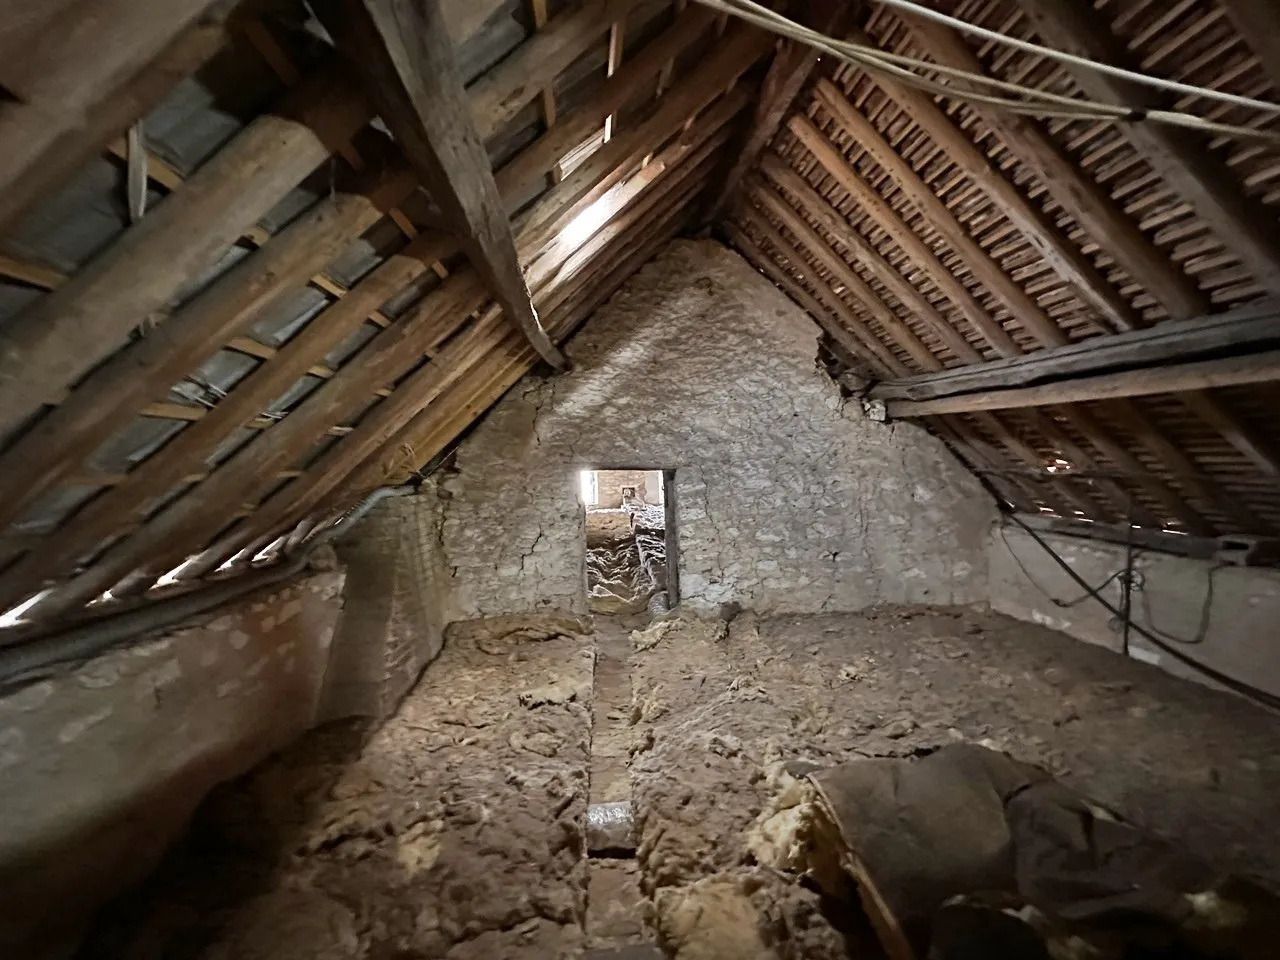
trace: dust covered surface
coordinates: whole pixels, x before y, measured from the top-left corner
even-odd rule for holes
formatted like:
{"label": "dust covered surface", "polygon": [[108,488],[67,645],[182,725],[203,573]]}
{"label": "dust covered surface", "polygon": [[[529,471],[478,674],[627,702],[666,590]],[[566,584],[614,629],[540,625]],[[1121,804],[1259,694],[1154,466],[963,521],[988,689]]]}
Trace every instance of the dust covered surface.
{"label": "dust covered surface", "polygon": [[532,617],[465,625],[450,636],[440,657],[392,718],[366,742],[359,729],[342,723],[313,733],[242,781],[224,788],[205,805],[190,838],[143,891],[106,911],[82,949],[83,958],[201,958],[205,960],[388,960],[411,957],[462,958],[568,957],[581,955],[586,888],[584,834],[588,781],[592,647],[573,620]]}
{"label": "dust covered surface", "polygon": [[[1280,837],[1271,825],[1280,784],[1280,720],[1246,703],[1038,627],[968,610],[893,608],[866,614],[736,620],[668,620],[633,635],[633,792],[643,887],[653,900],[665,947],[682,960],[730,954],[707,952],[706,924],[721,924],[742,936],[743,918],[755,914],[754,935],[735,955],[770,957],[843,957],[859,951],[819,913],[817,897],[758,860],[759,819],[767,819],[790,776],[859,757],[911,757],[957,741],[982,742],[1046,769],[1140,825],[1223,869],[1255,873],[1272,886],[1280,885]],[[693,913],[704,919],[689,928]]]}
{"label": "dust covered surface", "polygon": [[[629,633],[626,620],[603,621],[597,638],[573,618],[515,617],[459,625],[402,709],[373,737],[344,724],[323,729],[208,802],[189,841],[145,890],[107,910],[83,949],[82,958],[383,960],[608,956],[616,949],[647,950],[650,935],[678,960],[819,960],[880,955],[861,928],[786,871],[787,794],[808,771],[861,757],[913,757],[958,741],[984,743],[1047,769],[1073,788],[1222,870],[1255,874],[1270,886],[1280,885],[1280,834],[1272,827],[1280,788],[1280,720],[1246,703],[1038,627],[967,609],[892,608],[861,614],[731,620],[668,617]],[[587,804],[630,798],[635,818],[636,861],[586,859]]]}

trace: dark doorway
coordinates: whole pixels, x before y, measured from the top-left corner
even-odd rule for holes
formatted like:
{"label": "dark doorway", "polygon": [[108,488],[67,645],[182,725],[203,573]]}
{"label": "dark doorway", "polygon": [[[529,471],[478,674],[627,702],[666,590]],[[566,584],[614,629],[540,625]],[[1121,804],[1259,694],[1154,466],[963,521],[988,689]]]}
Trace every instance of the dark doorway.
{"label": "dark doorway", "polygon": [[586,511],[586,566],[589,608],[593,613],[612,614],[666,611],[674,602],[669,590],[674,581],[671,565],[674,558],[674,512],[669,501],[674,472],[650,469],[619,469],[615,470],[583,470],[580,476],[580,496]]}

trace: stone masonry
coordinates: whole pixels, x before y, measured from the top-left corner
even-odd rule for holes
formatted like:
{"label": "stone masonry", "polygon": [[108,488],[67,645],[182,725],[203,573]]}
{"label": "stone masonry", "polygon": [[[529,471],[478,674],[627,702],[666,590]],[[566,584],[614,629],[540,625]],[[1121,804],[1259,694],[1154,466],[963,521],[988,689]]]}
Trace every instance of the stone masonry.
{"label": "stone masonry", "polygon": [[985,544],[996,511],[987,493],[939,442],[912,424],[885,425],[867,420],[858,401],[843,399],[837,386],[816,367],[818,329],[806,315],[735,254],[713,241],[679,241],[639,272],[569,345],[574,372],[550,380],[529,376],[506,396],[459,450],[456,473],[445,480],[443,551],[453,571],[460,616],[475,616],[552,609],[585,611],[583,510],[578,499],[578,470],[615,464],[674,469],[682,600],[711,606],[732,601],[764,613],[855,610],[879,603],[966,603],[985,599]]}

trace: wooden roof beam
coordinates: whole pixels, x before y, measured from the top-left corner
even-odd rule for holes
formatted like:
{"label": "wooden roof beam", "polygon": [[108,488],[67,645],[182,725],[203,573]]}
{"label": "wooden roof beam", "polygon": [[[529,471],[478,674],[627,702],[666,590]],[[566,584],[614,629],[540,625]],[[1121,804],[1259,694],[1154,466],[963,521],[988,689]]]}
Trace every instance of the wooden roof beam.
{"label": "wooden roof beam", "polygon": [[1043,384],[1049,381],[1256,351],[1280,344],[1280,302],[1266,301],[1241,307],[1227,313],[1187,320],[1166,322],[1152,328],[1086,341],[1013,359],[1003,359],[929,375],[919,375],[878,385],[872,395],[880,399],[928,400],[974,392]]}
{"label": "wooden roof beam", "polygon": [[[1192,279],[1143,233],[1136,222],[1097,182],[1083,172],[1036,119],[975,103],[971,107],[985,124],[1095,243],[1114,256],[1119,265],[1177,320],[1210,312],[1209,300]],[[1121,330],[1138,324],[1135,313],[1070,240],[1066,237],[1010,183],[922,92],[903,90],[899,85],[877,78],[919,123],[927,113],[925,129],[953,160],[966,169],[1038,248],[1054,247],[1049,262]],[[904,14],[909,30],[934,61],[983,76],[988,72],[960,34],[946,25]]]}
{"label": "wooden roof beam", "polygon": [[379,221],[388,207],[402,201],[416,186],[406,171],[388,177],[381,171],[358,192],[342,192],[324,200],[260,249],[231,268],[164,323],[118,351],[83,380],[70,395],[4,453],[6,462],[40,464],[40,470],[9,470],[0,475],[0,527],[10,522],[26,505],[76,467],[143,407],[197,366],[339,255],[352,240]]}
{"label": "wooden roof beam", "polygon": [[370,117],[363,99],[336,73],[322,72],[287,94],[278,111],[258,117],[176,191],[73,277],[0,329],[0,437],[4,436],[121,346],[132,328],[164,308],[181,286],[210,264],[327,157],[333,142],[349,138]]}
{"label": "wooden roof beam", "polygon": [[[5,230],[40,202],[109,142],[158,105],[179,81],[208,60],[225,41],[224,21],[231,5],[220,0],[174,0],[170,2],[129,2],[125,0],[96,0],[72,5],[47,3],[48,15],[24,15],[8,10],[0,45],[0,82],[11,100],[0,117],[0,140],[6,147],[0,154],[0,230]],[[27,4],[32,11],[41,4]]]}
{"label": "wooden roof beam", "polygon": [[[874,125],[853,106],[833,83],[822,79],[815,88],[819,100],[837,122],[897,184],[921,214],[942,236],[955,253],[960,256],[986,288],[1006,305],[1019,325],[1044,346],[1055,346],[1067,343],[1067,336],[1045,312],[969,234],[933,190],[893,148]],[[1006,348],[1000,351],[1006,355],[1021,351]]]}
{"label": "wooden roof beam", "polygon": [[[739,189],[745,176],[778,131],[821,56],[820,52],[810,46],[789,39],[783,41],[775,53],[765,78],[752,116],[734,147],[728,154],[729,163],[705,205],[705,212],[699,219],[704,226],[727,213],[730,200]],[[844,0],[810,0],[792,18],[826,35],[838,34],[855,5]]]}
{"label": "wooden roof beam", "polygon": [[[1272,294],[1280,293],[1280,222],[1248,197],[1232,172],[1207,150],[1202,138],[1190,131],[1156,123],[1139,121],[1123,124],[1124,134],[1150,166],[1183,200],[1189,202],[1227,248],[1237,253],[1250,273]],[[1089,5],[1067,0],[1020,0],[1020,5],[1042,37],[1048,37],[1057,49],[1118,66],[1127,66],[1129,57],[1121,40],[1114,35],[1098,13]],[[1094,99],[1138,110],[1162,107],[1164,99],[1149,88],[1085,68],[1067,66],[1081,90]]]}
{"label": "wooden roof beam", "polygon": [[1244,40],[1256,53],[1259,63],[1271,81],[1274,95],[1280,98],[1280,8],[1271,0],[1221,0],[1222,5]]}
{"label": "wooden roof beam", "polygon": [[1108,400],[1276,381],[1280,379],[1280,351],[1274,350],[1251,355],[1185,363],[1068,379],[1039,386],[983,391],[929,400],[888,400],[885,405],[890,415],[903,418],[946,413],[998,410],[1100,400]]}
{"label": "wooden roof beam", "polygon": [[[983,358],[935,308],[933,304],[851,226],[793,169],[770,155],[764,158],[761,167],[763,173],[781,189],[795,197],[808,214],[819,220],[839,244],[851,252],[860,264],[921,320],[959,361],[966,363],[978,362]],[[879,299],[830,246],[798,213],[772,190],[766,188],[753,193],[784,223],[825,266],[862,299],[874,301]],[[913,334],[904,333],[901,321],[890,327],[892,334],[926,370],[936,370],[942,365]]]}
{"label": "wooden roof beam", "polygon": [[[1022,353],[1009,335],[941,261],[934,252],[901,218],[885,199],[862,178],[833,143],[828,140],[807,117],[796,115],[789,122],[789,129],[815,158],[819,164],[855,201],[869,218],[892,239],[907,256],[954,305],[997,354],[1016,357]],[[762,170],[779,171],[787,166],[779,158],[769,155],[761,159]],[[824,202],[823,209],[830,206]]]}
{"label": "wooden roof beam", "polygon": [[[564,370],[568,363],[541,325],[522,274],[511,226],[493,177],[488,158],[472,117],[438,0],[317,0],[314,6],[339,47],[361,71],[379,113],[391,129],[408,160],[459,237],[467,256],[505,311],[539,353],[555,370]],[[532,43],[544,40],[551,30],[535,36]]]}

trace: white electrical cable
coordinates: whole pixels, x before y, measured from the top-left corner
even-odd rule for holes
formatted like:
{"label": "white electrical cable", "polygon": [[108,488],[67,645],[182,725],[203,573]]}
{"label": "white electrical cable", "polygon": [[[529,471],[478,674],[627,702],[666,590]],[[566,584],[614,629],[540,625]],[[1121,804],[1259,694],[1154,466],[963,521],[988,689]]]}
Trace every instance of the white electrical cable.
{"label": "white electrical cable", "polygon": [[1273,103],[1153,76],[1068,53],[985,28],[931,9],[911,0],[879,0],[883,5],[910,13],[976,36],[1017,49],[1104,74],[1165,90],[1221,101],[1249,109],[1280,115],[1280,104]]}
{"label": "white electrical cable", "polygon": [[[1080,99],[1037,89],[864,45],[834,39],[797,23],[751,0],[697,0],[704,5],[735,16],[775,33],[800,41],[856,66],[891,77],[935,95],[963,101],[985,104],[1025,115],[1087,120],[1126,121],[1148,120],[1192,129],[1208,134],[1280,144],[1280,132],[1215,122],[1193,114],[1163,110],[1144,110]],[[1257,104],[1280,115],[1280,106],[1180,84],[1198,95]],[[920,75],[917,70],[954,78],[979,88],[975,90],[960,89]],[[1013,94],[1020,99],[980,92],[983,87]]]}

